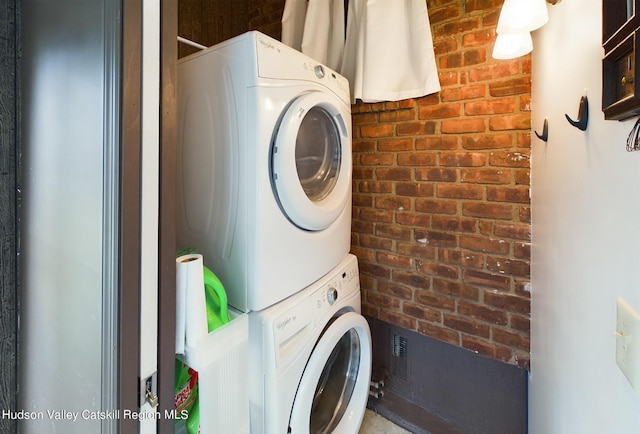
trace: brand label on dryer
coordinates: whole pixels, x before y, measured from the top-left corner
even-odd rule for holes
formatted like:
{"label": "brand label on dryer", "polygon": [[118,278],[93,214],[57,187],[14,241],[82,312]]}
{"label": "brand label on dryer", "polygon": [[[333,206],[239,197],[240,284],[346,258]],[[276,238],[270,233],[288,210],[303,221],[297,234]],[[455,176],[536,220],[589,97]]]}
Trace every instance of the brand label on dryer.
{"label": "brand label on dryer", "polygon": [[277,350],[276,364],[279,366],[287,356],[295,353],[303,345],[308,334],[311,330],[313,325],[313,314],[311,306],[307,299],[305,302],[298,304],[295,308],[291,309],[276,319],[273,324],[273,330],[275,343]]}

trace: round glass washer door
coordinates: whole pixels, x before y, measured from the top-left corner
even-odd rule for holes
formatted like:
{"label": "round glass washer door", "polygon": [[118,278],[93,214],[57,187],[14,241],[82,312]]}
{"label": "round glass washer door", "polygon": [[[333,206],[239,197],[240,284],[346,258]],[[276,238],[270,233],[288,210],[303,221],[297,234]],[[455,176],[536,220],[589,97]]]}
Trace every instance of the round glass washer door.
{"label": "round glass washer door", "polygon": [[290,416],[289,432],[329,433],[334,432],[357,432],[363,418],[368,396],[371,367],[371,340],[369,327],[364,317],[354,312],[349,312],[336,318],[323,333],[313,351],[301,378]]}
{"label": "round glass washer door", "polygon": [[272,150],[272,180],[277,198],[283,211],[291,222],[303,229],[313,231],[325,230],[338,218],[346,206],[350,206],[352,161],[351,156],[350,127],[350,109],[339,109],[343,104],[332,94],[320,92],[310,92],[300,96],[287,108],[279,127]]}

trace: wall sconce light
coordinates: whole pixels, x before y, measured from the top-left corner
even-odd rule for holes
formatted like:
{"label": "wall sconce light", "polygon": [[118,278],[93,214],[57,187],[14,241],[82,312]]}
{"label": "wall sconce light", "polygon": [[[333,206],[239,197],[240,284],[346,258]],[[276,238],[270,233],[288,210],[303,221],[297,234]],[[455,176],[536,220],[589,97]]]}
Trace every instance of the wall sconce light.
{"label": "wall sconce light", "polygon": [[[505,0],[501,10],[496,30],[497,36],[492,55],[496,59],[512,59],[526,54],[532,51],[533,47],[530,32],[543,26],[548,20],[547,6],[544,0]],[[556,4],[561,0],[546,0],[547,3]]]}

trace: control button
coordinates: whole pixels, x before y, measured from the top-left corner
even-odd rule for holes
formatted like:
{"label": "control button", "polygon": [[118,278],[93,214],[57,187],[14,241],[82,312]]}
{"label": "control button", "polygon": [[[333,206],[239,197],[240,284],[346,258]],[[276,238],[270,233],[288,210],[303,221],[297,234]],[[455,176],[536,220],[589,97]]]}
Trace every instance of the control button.
{"label": "control button", "polygon": [[329,303],[329,305],[333,305],[337,299],[338,297],[338,290],[332,287],[328,289],[327,294],[327,299]]}
{"label": "control button", "polygon": [[319,79],[324,78],[325,74],[325,73],[324,69],[322,65],[316,65],[314,69],[315,74]]}

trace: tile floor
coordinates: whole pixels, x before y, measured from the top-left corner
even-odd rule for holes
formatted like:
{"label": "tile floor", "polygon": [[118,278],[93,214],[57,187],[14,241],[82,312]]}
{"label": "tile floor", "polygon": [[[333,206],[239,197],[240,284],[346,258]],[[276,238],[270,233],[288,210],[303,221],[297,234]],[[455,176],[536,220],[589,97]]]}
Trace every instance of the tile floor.
{"label": "tile floor", "polygon": [[411,434],[410,432],[394,424],[390,421],[368,409],[367,409],[360,429],[359,434]]}

